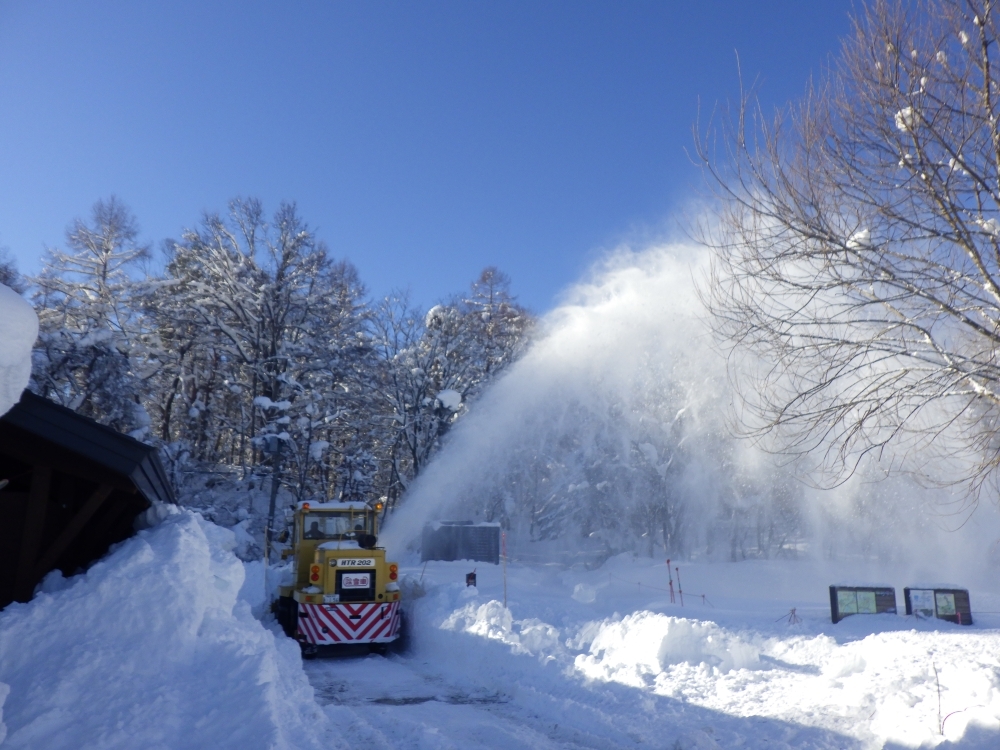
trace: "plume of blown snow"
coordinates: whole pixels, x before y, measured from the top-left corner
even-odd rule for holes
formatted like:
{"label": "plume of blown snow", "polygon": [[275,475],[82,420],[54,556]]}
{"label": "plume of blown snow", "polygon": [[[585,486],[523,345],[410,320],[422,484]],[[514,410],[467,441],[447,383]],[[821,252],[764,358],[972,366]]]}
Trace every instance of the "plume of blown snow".
{"label": "plume of blown snow", "polygon": [[401,508],[392,516],[383,536],[388,547],[410,543],[426,524],[461,499],[490,491],[493,482],[504,474],[516,452],[531,436],[550,435],[576,430],[579,408],[601,420],[611,407],[632,409],[653,384],[648,380],[669,371],[695,401],[702,401],[724,376],[724,360],[713,350],[695,288],[694,278],[707,267],[708,255],[703,249],[674,244],[638,253],[622,248],[596,268],[590,279],[570,289],[561,305],[545,317],[530,350],[475,402],[468,415],[456,425],[446,446],[414,484]]}
{"label": "plume of blown snow", "polygon": [[678,557],[707,555],[735,559],[754,556],[811,554],[831,559],[850,554],[877,560],[938,560],[942,570],[958,570],[972,558],[981,564],[997,534],[996,514],[988,511],[982,523],[967,524],[955,535],[956,522],[932,510],[943,497],[901,476],[875,482],[886,473],[864,468],[835,491],[821,491],[801,482],[801,469],[731,435],[734,399],[726,358],[716,347],[696,288],[710,266],[709,250],[684,244],[664,244],[638,252],[622,247],[594,268],[589,277],[571,288],[557,308],[545,316],[530,349],[472,404],[386,524],[382,539],[388,548],[401,551],[415,543],[426,523],[441,520],[502,520],[508,527],[508,546],[516,556],[530,543],[563,544],[565,550],[601,549],[604,556],[624,551]]}

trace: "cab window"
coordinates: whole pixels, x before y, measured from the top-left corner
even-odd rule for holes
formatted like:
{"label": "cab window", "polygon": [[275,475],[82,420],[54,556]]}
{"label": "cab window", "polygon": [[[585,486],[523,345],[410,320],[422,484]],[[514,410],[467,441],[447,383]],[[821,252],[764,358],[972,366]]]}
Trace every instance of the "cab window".
{"label": "cab window", "polygon": [[307,540],[337,540],[354,538],[356,534],[370,533],[368,518],[368,514],[360,513],[355,514],[345,513],[307,513],[303,520],[303,538]]}

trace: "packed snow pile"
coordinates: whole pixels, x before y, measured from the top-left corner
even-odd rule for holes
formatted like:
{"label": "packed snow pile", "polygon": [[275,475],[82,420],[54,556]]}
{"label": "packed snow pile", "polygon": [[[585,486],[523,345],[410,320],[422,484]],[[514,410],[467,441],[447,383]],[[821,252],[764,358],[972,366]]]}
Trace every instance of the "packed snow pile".
{"label": "packed snow pile", "polygon": [[736,669],[753,669],[759,666],[759,650],[752,644],[720,628],[714,622],[705,622],[642,611],[619,619],[590,624],[582,640],[590,640],[589,654],[576,656],[575,666],[582,673],[594,679],[612,680],[636,686],[645,686],[650,676],[658,676],[676,664],[706,665],[724,673]]}
{"label": "packed snow pile", "polygon": [[[992,741],[1000,740],[1000,659],[989,652],[997,647],[997,634],[884,632],[839,645],[830,635],[807,636],[791,635],[761,639],[760,650],[710,621],[672,617],[639,611],[616,622],[602,623],[586,654],[575,657],[575,668],[589,679],[616,682],[736,716],[769,715],[797,723],[823,725],[849,736],[857,733],[857,721],[865,715],[877,747],[885,740],[916,748],[933,741],[942,728],[958,739],[971,722],[993,730]],[[950,715],[937,717],[937,685],[941,684]]]}
{"label": "packed snow pile", "polygon": [[44,581],[32,602],[11,605],[0,614],[0,700],[6,737],[2,747],[55,750],[159,748],[324,749],[338,746],[323,737],[328,727],[303,673],[297,644],[264,628],[251,614],[250,604],[238,595],[244,580],[244,566],[233,554],[234,534],[181,510],[156,527],[141,532],[83,574],[63,580],[57,570]]}
{"label": "packed snow pile", "polygon": [[30,304],[6,285],[0,284],[0,415],[6,413],[19,399],[22,392],[27,385],[31,374],[31,352],[38,333],[38,319]]}
{"label": "packed snow pile", "polygon": [[[499,641],[510,646],[513,653],[530,655],[539,654],[551,659],[554,653],[563,651],[560,647],[559,631],[543,621],[536,619],[526,619],[516,623],[517,631],[511,612],[498,601],[493,600],[483,603],[473,601],[451,612],[438,627],[443,630],[463,632]],[[476,588],[465,587],[460,597],[478,599]]]}

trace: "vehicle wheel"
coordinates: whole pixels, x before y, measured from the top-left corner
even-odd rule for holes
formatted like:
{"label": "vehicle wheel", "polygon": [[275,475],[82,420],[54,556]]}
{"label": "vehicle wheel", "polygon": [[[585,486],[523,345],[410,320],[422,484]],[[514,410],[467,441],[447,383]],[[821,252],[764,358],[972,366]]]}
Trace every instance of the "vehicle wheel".
{"label": "vehicle wheel", "polygon": [[303,660],[311,660],[316,658],[318,654],[318,647],[314,644],[304,643],[300,642],[300,647]]}
{"label": "vehicle wheel", "polygon": [[292,597],[285,597],[283,596],[278,598],[276,605],[276,617],[277,621],[287,636],[293,639],[297,629],[298,609],[297,604]]}
{"label": "vehicle wheel", "polygon": [[373,654],[384,656],[387,654],[389,644],[383,643],[373,643],[369,645],[369,652]]}
{"label": "vehicle wheel", "polygon": [[402,611],[399,612],[400,624],[397,639],[389,643],[388,645],[394,653],[404,653],[409,649],[410,641],[410,636],[408,624]]}

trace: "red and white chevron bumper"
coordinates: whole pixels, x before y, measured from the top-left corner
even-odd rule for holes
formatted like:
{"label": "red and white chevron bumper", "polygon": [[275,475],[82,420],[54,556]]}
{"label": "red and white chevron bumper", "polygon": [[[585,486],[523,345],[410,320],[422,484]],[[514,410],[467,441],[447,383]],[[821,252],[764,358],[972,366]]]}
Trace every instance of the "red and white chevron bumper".
{"label": "red and white chevron bumper", "polygon": [[382,643],[392,641],[399,637],[400,623],[400,601],[383,603],[372,603],[298,604],[298,639],[311,644],[322,645],[353,643]]}

